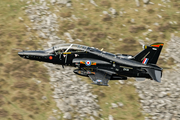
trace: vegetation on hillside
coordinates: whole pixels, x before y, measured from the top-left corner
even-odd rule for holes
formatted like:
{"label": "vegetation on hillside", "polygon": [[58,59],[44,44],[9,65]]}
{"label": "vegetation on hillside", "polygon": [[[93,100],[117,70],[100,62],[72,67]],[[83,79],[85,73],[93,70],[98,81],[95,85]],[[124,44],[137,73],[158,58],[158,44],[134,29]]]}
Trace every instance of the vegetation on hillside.
{"label": "vegetation on hillside", "polygon": [[[165,44],[162,52],[165,52],[167,42],[171,37],[172,33],[173,34],[178,36],[180,28],[179,24],[180,12],[178,14],[180,1],[174,0],[168,3],[163,3],[161,0],[151,1],[155,4],[144,4],[142,1],[140,2],[141,6],[139,7],[136,6],[135,1],[117,0],[104,0],[102,1],[94,0],[98,6],[95,6],[88,1],[90,0],[79,0],[72,3],[74,8],[70,9],[64,6],[60,10],[60,14],[57,12],[60,16],[64,18],[63,21],[59,19],[59,37],[69,42],[68,38],[64,34],[65,32],[69,32],[76,43],[83,44],[101,49],[102,47],[106,51],[117,53],[122,53],[134,55],[141,51],[142,47],[139,43],[140,40],[142,40],[147,44],[151,44],[155,42],[164,42]],[[139,103],[138,104],[139,99],[136,94],[135,89],[132,85],[125,84],[120,86],[118,81],[110,81],[109,83],[111,87],[105,87],[93,86],[93,92],[99,96],[98,100],[101,107],[103,111],[99,113],[101,113],[103,118],[107,118],[109,114],[113,115],[116,120],[124,119],[139,120],[144,119],[144,115],[140,113],[141,109]],[[174,63],[173,59],[170,58],[166,63],[161,57],[158,62],[158,66],[165,68],[169,68],[169,65],[173,65]],[[116,103],[119,101],[125,104],[123,108],[112,109],[111,103]],[[116,14],[113,15],[110,10],[110,8],[116,9]],[[79,19],[71,21],[72,15],[73,15]],[[86,80],[91,83],[89,79]],[[79,41],[79,39],[83,41]],[[132,82],[135,80],[131,80]]]}
{"label": "vegetation on hillside", "polygon": [[[59,29],[58,36],[68,42],[68,40],[64,33],[69,32],[76,43],[83,44],[96,47],[100,49],[103,48],[107,51],[115,53],[125,53],[134,55],[142,50],[141,46],[137,40],[143,39],[148,44],[155,42],[164,42],[166,47],[172,33],[179,36],[180,24],[179,20],[180,16],[180,0],[172,0],[168,3],[162,3],[161,0],[153,1],[155,4],[143,4],[142,1],[140,7],[136,6],[135,1],[123,0],[94,0],[98,6],[97,7],[93,5],[87,0],[74,0],[72,3],[72,9],[62,5],[61,6],[60,12],[54,12],[59,16],[64,17],[64,21],[59,20]],[[48,118],[52,114],[52,109],[57,109],[54,101],[51,96],[52,94],[47,73],[41,62],[22,60],[17,54],[18,50],[13,48],[24,49],[37,49],[42,47],[38,43],[39,38],[29,39],[29,34],[26,33],[26,29],[23,23],[29,25],[29,20],[24,14],[24,10],[25,2],[21,2],[18,0],[1,0],[0,3],[0,76],[0,118],[7,120],[15,120],[30,119],[43,120]],[[128,85],[126,81],[124,85],[119,85],[119,81],[110,81],[109,83],[111,87],[93,86],[93,92],[99,96],[98,98],[99,104],[102,110],[100,114],[103,118],[107,118],[109,114],[113,115],[115,120],[141,120],[145,117],[141,114],[141,110],[137,94],[133,85]],[[166,63],[160,58],[158,65],[165,67],[168,65],[173,65],[173,59],[169,59]],[[112,109],[111,103],[116,103],[121,102],[125,105],[121,108]],[[113,8],[118,12],[114,15],[110,12],[109,8]],[[71,21],[70,19],[74,15],[79,19]],[[45,100],[41,99],[44,95],[48,98]],[[24,21],[19,20],[18,17],[23,17]],[[107,11],[109,13],[104,15],[103,11]],[[83,77],[90,84],[90,80]],[[37,85],[37,80],[42,82]],[[54,11],[55,7],[52,7],[51,10]],[[83,42],[76,40],[78,39],[82,40]],[[162,52],[166,52],[164,48]]]}
{"label": "vegetation on hillside", "polygon": [[[26,34],[26,30],[25,26],[23,22],[19,20],[19,16],[20,17],[24,16],[24,10],[21,8],[25,6],[25,3],[21,2],[18,0],[13,0],[13,2],[10,0],[0,1],[0,58],[0,119],[3,120],[30,120],[28,119],[44,120],[54,113],[52,113],[52,109],[57,109],[54,101],[52,98],[52,93],[49,82],[49,75],[46,74],[47,72],[42,63],[38,62],[25,60],[19,57],[17,54],[19,51],[27,49],[27,47],[30,49],[36,49],[40,47],[37,43],[38,43],[37,39],[33,40],[29,40],[28,34]],[[45,101],[41,98],[46,95],[47,99]],[[29,24],[29,20],[25,20],[25,24]],[[37,84],[38,81],[41,81],[41,83]]]}

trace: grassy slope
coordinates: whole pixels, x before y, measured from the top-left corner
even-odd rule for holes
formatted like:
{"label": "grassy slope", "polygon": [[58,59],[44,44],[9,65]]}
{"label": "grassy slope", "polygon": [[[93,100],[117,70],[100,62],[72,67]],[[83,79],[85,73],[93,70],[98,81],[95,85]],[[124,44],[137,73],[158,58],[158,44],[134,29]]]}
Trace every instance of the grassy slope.
{"label": "grassy slope", "polygon": [[[59,33],[60,37],[66,39],[63,33],[70,29],[75,29],[74,35],[70,32],[74,39],[79,39],[83,40],[85,45],[87,45],[101,48],[102,47],[107,51],[115,53],[124,53],[135,54],[139,52],[141,48],[137,41],[137,37],[144,40],[147,36],[151,39],[151,43],[157,41],[166,42],[165,39],[170,39],[170,34],[179,30],[179,14],[174,13],[179,10],[180,3],[174,0],[170,3],[172,7],[170,8],[159,6],[156,3],[161,3],[160,0],[154,1],[155,5],[149,5],[145,8],[142,3],[140,7],[137,8],[134,1],[116,0],[107,0],[107,2],[99,1],[94,1],[100,6],[96,7],[89,3],[89,0],[75,0],[73,4],[74,9],[72,10],[62,7],[60,15],[67,18],[73,14],[82,19],[75,22],[64,21],[60,23],[60,29]],[[26,24],[29,24],[24,12],[25,11],[20,8],[25,5],[17,0],[12,1],[8,0],[5,1],[0,1],[0,60],[0,117],[6,119],[36,119],[40,120],[45,119],[51,114],[52,108],[55,108],[55,104],[50,96],[52,95],[48,81],[48,76],[45,74],[46,72],[41,63],[33,61],[22,60],[17,54],[18,51],[13,50],[12,48],[26,49],[27,43],[30,50],[39,48],[36,38],[31,41],[25,33],[24,22],[19,22],[18,17],[20,16],[24,18]],[[114,81],[110,81],[110,87],[105,87],[93,86],[93,92],[99,96],[98,100],[100,105],[103,110],[101,113],[103,118],[107,118],[108,114],[112,114],[116,120],[122,119],[135,120],[143,120],[143,115],[139,112],[140,108],[137,95],[133,86],[129,85],[116,85]],[[123,8],[127,13],[122,17],[118,16],[115,18],[111,19],[103,15],[101,11],[108,11],[108,7],[114,7],[118,12]],[[120,102],[124,103],[124,107],[122,108],[111,109],[110,107],[112,102]],[[145,37],[142,33],[148,30],[148,28],[142,29],[147,25],[151,27],[148,27],[154,31]],[[42,83],[37,86],[32,78],[34,78],[42,81]],[[170,21],[178,21],[176,26],[167,24]],[[43,100],[40,98],[44,95],[48,97],[48,100]],[[153,25],[154,22],[158,22],[161,25],[158,27]],[[128,22],[133,18],[135,19],[135,23]],[[162,19],[157,18],[157,14],[162,15]],[[157,63],[162,65],[167,64],[160,61]],[[84,78],[87,82],[91,83],[89,79]],[[123,38],[123,41],[118,41],[119,38]],[[134,9],[140,10],[135,13]],[[122,23],[127,26],[123,28]],[[83,10],[88,7],[88,11]],[[79,4],[84,2],[84,5]],[[131,29],[133,25],[135,28]],[[109,35],[112,39],[108,38]],[[77,43],[83,43],[75,41]],[[166,11],[161,11],[162,9]],[[178,35],[179,33],[174,34]]]}
{"label": "grassy slope", "polygon": [[[146,41],[145,38],[148,37],[152,41],[148,43],[157,42],[164,42],[170,38],[170,33],[174,32],[174,31],[179,29],[179,14],[174,13],[179,10],[178,9],[179,2],[175,2],[167,3],[172,6],[170,8],[166,7],[158,6],[158,3],[162,4],[161,0],[154,1],[155,5],[148,5],[145,7],[142,6],[144,5],[142,2],[140,7],[136,7],[134,0],[133,2],[122,0],[110,0],[94,1],[100,6],[96,7],[89,2],[89,0],[78,0],[78,2],[73,2],[73,9],[69,9],[64,6],[60,11],[65,14],[60,14],[61,16],[66,17],[70,16],[70,14],[77,15],[75,16],[82,19],[72,23],[68,21],[62,22],[60,24],[60,34],[63,35],[63,33],[70,29],[74,29],[75,30],[73,38],[77,39],[76,38],[84,40],[84,44],[90,45],[101,48],[103,45],[106,50],[116,53],[116,52],[134,54],[140,51],[141,47],[138,42],[130,43],[133,41],[118,41],[120,37],[123,39],[132,37],[137,41],[138,38]],[[107,11],[110,13],[108,9],[111,7],[114,8],[119,13],[122,9],[127,12],[121,18],[119,14],[118,16],[112,19],[103,19],[107,17],[103,15],[102,11]],[[142,34],[147,31],[152,28],[153,32],[146,36]],[[176,21],[178,25],[170,25],[168,21]],[[135,23],[130,22],[131,19],[135,19]],[[160,26],[153,25],[156,21]],[[157,14],[161,15],[162,19],[158,18]],[[123,27],[122,24],[126,24],[126,27]],[[135,26],[135,28],[131,29],[132,26]],[[112,39],[108,39],[109,35]],[[83,10],[88,7],[88,10]],[[140,12],[136,12],[135,10],[136,9]],[[107,3],[102,2],[107,1]],[[83,3],[84,5],[80,4]],[[176,5],[176,7],[173,6]],[[161,33],[159,33],[162,32],[162,36]]]}
{"label": "grassy slope", "polygon": [[[119,0],[105,0],[101,1],[99,0],[95,0],[98,6],[97,8],[88,1],[90,0],[77,0],[72,3],[73,5],[73,9],[69,9],[65,7],[62,8],[58,14],[62,17],[67,18],[66,20],[60,22],[59,36],[64,39],[68,42],[69,40],[64,36],[64,32],[68,32],[72,34],[73,39],[80,39],[84,41],[82,42],[75,41],[75,43],[84,44],[90,46],[98,47],[100,49],[103,47],[105,51],[116,53],[125,53],[134,55],[141,51],[142,49],[141,45],[138,43],[138,39],[143,39],[146,43],[150,44],[154,42],[164,42],[165,44],[164,48],[162,52],[165,52],[166,44],[170,38],[172,33],[179,36],[179,33],[174,32],[180,30],[180,23],[179,21],[180,15],[175,12],[180,11],[180,3],[178,0],[174,0],[170,3],[164,4],[166,7],[160,6],[158,4],[162,4],[161,0],[153,1],[156,4],[152,5],[146,5],[146,7],[142,6],[144,5],[142,1],[140,2],[141,6],[139,7],[136,6],[135,1]],[[138,98],[134,87],[130,85],[125,85],[120,89],[122,85],[118,85],[114,84],[118,81],[110,81],[109,83],[111,87],[105,87],[93,86],[93,92],[99,96],[98,100],[100,105],[103,110],[102,114],[103,118],[107,118],[109,114],[112,114],[116,120],[124,119],[125,120],[140,120],[144,119],[143,115],[140,112],[140,106],[138,102]],[[110,13],[108,9],[111,7],[114,8],[119,13],[116,17],[112,19],[104,15],[103,16],[103,11],[108,11],[109,15]],[[160,58],[158,62],[158,65],[164,68],[166,68],[173,64],[173,59],[168,60],[170,61],[165,62]],[[126,105],[122,108],[112,109],[110,103],[114,103],[118,102],[119,101]],[[68,19],[71,15],[75,15],[79,20],[71,22]],[[127,12],[120,18],[119,12],[119,11],[123,10]],[[148,29],[152,29],[151,33],[145,36],[143,33],[148,31]],[[169,21],[176,21],[178,24],[169,24]],[[155,23],[159,23],[159,26],[152,25]],[[158,14],[162,16],[162,19],[158,18]],[[134,23],[131,22],[131,19],[135,19]],[[119,37],[123,39],[122,41],[119,41]],[[151,41],[146,40],[147,36]],[[89,79],[84,78],[90,83]],[[167,5],[171,5],[170,9]],[[125,28],[122,24],[126,24]],[[83,10],[87,8],[89,10]],[[134,11],[138,9],[138,12]],[[68,30],[74,30],[73,32]]]}
{"label": "grassy slope", "polygon": [[[17,54],[18,50],[12,49],[15,48],[26,49],[26,45],[31,49],[36,49],[40,47],[37,43],[37,40],[29,40],[27,35],[26,35],[24,23],[29,24],[23,10],[20,8],[26,6],[18,0],[7,0],[5,1],[0,1],[0,65],[1,63],[0,70],[0,116],[1,120],[7,120],[36,119],[40,120],[47,119],[48,115],[52,115],[52,108],[56,108],[55,103],[51,96],[52,96],[52,91],[51,93],[49,82],[48,84],[49,78],[47,74],[46,75],[46,70],[41,63],[33,61],[24,60],[20,58]],[[23,17],[25,20],[25,22],[20,22],[18,17]],[[41,100],[42,96],[46,96],[48,100]],[[35,81],[40,79],[41,83],[37,85]]]}
{"label": "grassy slope", "polygon": [[[97,95],[98,95],[98,99],[99,103],[100,106],[103,111],[99,112],[103,119],[104,118],[108,118],[109,114],[113,116],[115,120],[143,120],[144,118],[144,117],[140,111],[141,111],[140,105],[138,102],[139,99],[136,92],[135,93],[135,88],[131,85],[126,84],[127,82],[126,80],[124,85],[119,85],[121,84],[117,81],[110,81],[109,84],[110,87],[102,86],[97,86],[93,85],[93,93]],[[120,102],[124,104],[124,106],[122,107],[114,108],[113,110],[111,103],[116,103]],[[90,80],[83,77],[89,84],[92,83]],[[127,80],[132,82],[135,80]]]}

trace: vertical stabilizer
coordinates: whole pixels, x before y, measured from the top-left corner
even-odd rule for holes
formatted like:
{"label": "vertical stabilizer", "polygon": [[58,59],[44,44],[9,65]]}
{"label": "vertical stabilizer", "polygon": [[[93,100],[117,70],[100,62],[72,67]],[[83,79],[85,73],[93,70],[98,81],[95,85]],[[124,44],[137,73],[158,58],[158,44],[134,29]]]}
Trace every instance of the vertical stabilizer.
{"label": "vertical stabilizer", "polygon": [[163,47],[164,43],[154,43],[149,46],[144,46],[144,50],[139,53],[138,54],[134,56],[134,60],[143,63],[141,64],[146,64],[150,63],[152,64],[156,64],[160,54]]}

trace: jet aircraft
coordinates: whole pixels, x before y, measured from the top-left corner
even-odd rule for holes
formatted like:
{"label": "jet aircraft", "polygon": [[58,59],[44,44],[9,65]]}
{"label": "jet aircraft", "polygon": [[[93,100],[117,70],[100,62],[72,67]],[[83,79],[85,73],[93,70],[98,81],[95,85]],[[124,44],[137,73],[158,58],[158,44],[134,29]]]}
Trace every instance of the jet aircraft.
{"label": "jet aircraft", "polygon": [[127,77],[135,77],[137,81],[142,81],[146,79],[144,78],[148,78],[154,80],[158,82],[161,82],[162,72],[163,69],[157,66],[156,64],[159,57],[161,51],[163,47],[164,43],[153,43],[152,45],[142,47],[144,48],[141,52],[134,56],[123,54],[114,54],[100,50],[96,48],[77,44],[65,44],[55,45],[54,47],[44,50],[26,51],[18,52],[18,56],[31,60],[35,60],[45,62],[62,65],[63,67],[65,66],[69,66],[78,67],[74,71],[76,74],[89,77],[93,82],[93,84],[99,85],[108,86],[108,81],[111,80],[127,80]]}

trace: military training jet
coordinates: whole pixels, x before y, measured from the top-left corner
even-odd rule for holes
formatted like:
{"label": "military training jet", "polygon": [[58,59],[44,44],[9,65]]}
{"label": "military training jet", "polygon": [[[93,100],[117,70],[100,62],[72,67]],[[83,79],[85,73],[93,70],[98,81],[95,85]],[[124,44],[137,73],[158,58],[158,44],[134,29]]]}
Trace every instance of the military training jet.
{"label": "military training jet", "polygon": [[57,45],[49,49],[42,51],[26,51],[18,52],[19,56],[27,59],[41,61],[50,63],[57,64],[64,66],[71,66],[76,67],[79,69],[75,69],[74,72],[75,73],[79,75],[90,77],[90,78],[93,82],[93,84],[108,86],[108,81],[111,80],[127,80],[127,77],[135,77],[137,81],[142,81],[146,79],[144,78],[148,78],[154,80],[158,82],[161,82],[162,72],[162,68],[158,67],[156,64],[164,43],[153,43],[152,45],[142,47],[145,49],[141,51],[141,52],[134,56],[123,54],[114,54],[100,50],[96,48],[77,44],[63,44]]}

